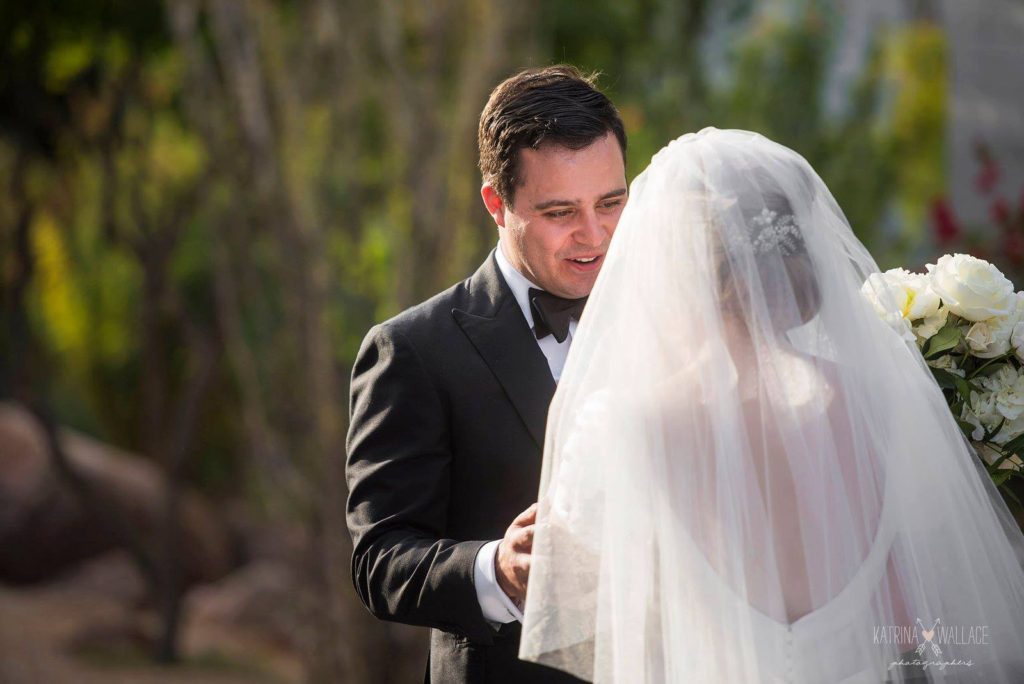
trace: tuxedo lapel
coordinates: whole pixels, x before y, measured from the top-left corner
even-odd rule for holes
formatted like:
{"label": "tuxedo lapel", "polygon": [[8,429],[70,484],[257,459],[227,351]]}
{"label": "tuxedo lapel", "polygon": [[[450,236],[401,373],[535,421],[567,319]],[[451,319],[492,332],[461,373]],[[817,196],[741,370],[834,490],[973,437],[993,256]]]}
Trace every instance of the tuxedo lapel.
{"label": "tuxedo lapel", "polygon": [[470,296],[466,308],[453,308],[452,314],[499,382],[538,446],[543,447],[547,411],[555,389],[549,366],[512,293],[501,274],[492,253],[470,281]]}

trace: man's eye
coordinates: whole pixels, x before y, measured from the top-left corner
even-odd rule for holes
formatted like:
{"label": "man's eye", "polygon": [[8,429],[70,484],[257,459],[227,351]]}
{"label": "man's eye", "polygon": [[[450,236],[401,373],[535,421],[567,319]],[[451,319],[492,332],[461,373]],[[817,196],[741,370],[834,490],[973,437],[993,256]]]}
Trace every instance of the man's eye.
{"label": "man's eye", "polygon": [[549,212],[546,215],[550,218],[563,218],[571,214],[573,210],[560,210]]}
{"label": "man's eye", "polygon": [[602,209],[610,210],[622,205],[623,201],[620,199],[604,203],[600,205]]}

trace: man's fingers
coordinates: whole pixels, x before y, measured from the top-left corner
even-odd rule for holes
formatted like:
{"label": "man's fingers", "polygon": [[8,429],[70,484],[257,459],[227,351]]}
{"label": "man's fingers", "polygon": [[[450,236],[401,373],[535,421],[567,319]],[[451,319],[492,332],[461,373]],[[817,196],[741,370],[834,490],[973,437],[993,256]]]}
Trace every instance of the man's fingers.
{"label": "man's fingers", "polygon": [[531,524],[520,529],[517,536],[516,545],[517,550],[523,551],[532,549],[532,545],[534,537],[535,525]]}
{"label": "man's fingers", "polygon": [[537,507],[537,503],[534,503],[515,518],[512,524],[515,526],[525,526],[533,523],[536,519]]}

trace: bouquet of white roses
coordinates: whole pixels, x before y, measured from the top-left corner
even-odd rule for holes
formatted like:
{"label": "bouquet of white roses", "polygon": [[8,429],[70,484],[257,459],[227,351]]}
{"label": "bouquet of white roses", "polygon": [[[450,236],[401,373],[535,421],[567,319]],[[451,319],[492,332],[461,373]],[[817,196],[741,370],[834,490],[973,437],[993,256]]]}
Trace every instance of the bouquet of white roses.
{"label": "bouquet of white roses", "polygon": [[955,418],[984,461],[993,480],[1006,497],[1022,505],[1010,487],[1012,478],[1024,478],[1024,463],[1020,458],[1024,445],[1024,292],[1015,292],[1014,285],[991,263],[965,254],[944,255],[934,264],[927,264],[927,274],[915,273],[899,268],[871,275],[861,289],[880,315],[910,340],[916,342],[943,392]]}

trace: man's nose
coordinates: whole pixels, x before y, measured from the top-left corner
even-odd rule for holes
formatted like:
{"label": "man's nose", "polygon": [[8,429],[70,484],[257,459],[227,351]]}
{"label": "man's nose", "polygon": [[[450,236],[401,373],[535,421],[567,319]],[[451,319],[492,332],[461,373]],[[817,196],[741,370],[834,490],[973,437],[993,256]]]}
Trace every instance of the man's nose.
{"label": "man's nose", "polygon": [[597,246],[603,244],[609,231],[607,227],[603,224],[602,219],[593,209],[581,212],[580,220],[576,228],[574,236],[577,242],[584,245],[593,246]]}

